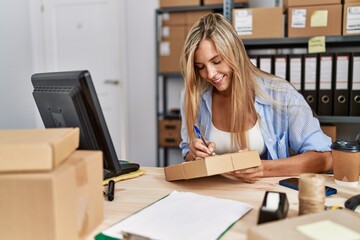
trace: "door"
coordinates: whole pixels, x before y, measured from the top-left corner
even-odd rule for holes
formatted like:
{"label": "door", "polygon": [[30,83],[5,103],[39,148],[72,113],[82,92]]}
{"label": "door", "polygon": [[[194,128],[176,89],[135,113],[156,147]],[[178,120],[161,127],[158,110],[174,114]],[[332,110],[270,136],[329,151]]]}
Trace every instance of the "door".
{"label": "door", "polygon": [[90,71],[98,96],[117,154],[119,158],[125,158],[125,116],[125,83],[124,48],[125,37],[120,34],[124,32],[124,1],[114,0],[43,0],[42,13],[42,18],[44,42],[45,71],[59,71],[80,70],[85,69]]}

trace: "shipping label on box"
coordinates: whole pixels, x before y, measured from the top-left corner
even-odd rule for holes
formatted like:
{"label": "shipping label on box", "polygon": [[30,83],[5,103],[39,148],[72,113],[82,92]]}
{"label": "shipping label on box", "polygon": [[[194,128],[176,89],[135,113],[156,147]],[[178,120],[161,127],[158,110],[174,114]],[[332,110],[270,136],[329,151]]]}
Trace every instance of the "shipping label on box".
{"label": "shipping label on box", "polygon": [[248,9],[243,9],[245,10],[239,10],[235,12],[235,16],[234,27],[236,31],[239,35],[252,35],[253,33],[253,28],[252,30],[253,22],[252,10]]}
{"label": "shipping label on box", "polygon": [[360,2],[356,3],[352,3],[344,4],[344,8],[343,31],[343,35],[347,35],[360,34]]}
{"label": "shipping label on box", "polygon": [[168,181],[183,180],[196,178],[209,176],[226,173],[237,170],[253,167],[261,165],[261,161],[259,155],[257,151],[245,151],[247,152],[236,153],[232,153],[207,157],[208,158],[192,161],[184,162],[180,164],[171,165],[164,168],[165,176],[166,180]]}

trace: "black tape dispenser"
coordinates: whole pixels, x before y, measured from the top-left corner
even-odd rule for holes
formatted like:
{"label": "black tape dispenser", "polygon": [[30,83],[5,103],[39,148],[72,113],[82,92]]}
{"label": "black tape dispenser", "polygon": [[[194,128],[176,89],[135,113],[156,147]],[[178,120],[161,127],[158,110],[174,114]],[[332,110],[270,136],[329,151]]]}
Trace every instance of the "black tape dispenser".
{"label": "black tape dispenser", "polygon": [[280,192],[266,191],[263,201],[262,205],[259,212],[258,223],[259,224],[276,220],[279,220],[284,218],[287,216],[289,205],[286,194],[282,192]]}

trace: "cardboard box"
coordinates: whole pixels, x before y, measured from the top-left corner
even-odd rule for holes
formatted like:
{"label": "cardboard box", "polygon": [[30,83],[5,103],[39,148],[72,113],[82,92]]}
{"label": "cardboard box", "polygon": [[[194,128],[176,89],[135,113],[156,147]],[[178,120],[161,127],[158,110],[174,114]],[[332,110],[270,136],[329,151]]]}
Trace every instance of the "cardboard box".
{"label": "cardboard box", "polygon": [[78,148],[80,139],[80,133],[78,128],[55,128],[53,129],[40,129],[18,130],[0,130],[0,172],[9,172],[20,171],[24,172],[29,171],[46,171],[51,170],[59,166],[74,150]]}
{"label": "cardboard box", "polygon": [[159,0],[159,8],[174,7],[191,6],[199,6],[201,5],[201,1],[199,0]]}
{"label": "cardboard box", "polygon": [[212,156],[200,160],[184,162],[180,164],[171,165],[164,168],[166,180],[169,181],[180,180],[184,180],[215,175],[230,172],[236,170],[248,168],[257,166],[261,165],[261,161],[259,155],[257,151],[246,151],[248,152],[235,153]]}
{"label": "cardboard box", "polygon": [[[223,2],[225,1],[221,0],[203,0],[203,5],[223,5]],[[240,3],[246,3],[249,1],[247,0],[233,0],[234,5],[235,4]]]}
{"label": "cardboard box", "polygon": [[53,171],[45,173],[6,173],[0,174],[0,239],[31,239],[42,240],[83,239],[101,223],[103,218],[103,189],[102,185],[103,175],[102,155],[101,151],[76,151],[60,166]]}
{"label": "cardboard box", "polygon": [[181,141],[181,136],[180,132],[181,128],[181,122],[180,120],[172,119],[165,119],[159,121],[159,146],[164,147],[178,147]]}
{"label": "cardboard box", "polygon": [[320,36],[334,36],[341,35],[341,31],[342,25],[340,19],[342,19],[342,4],[335,4],[333,5],[312,6],[308,7],[292,7],[288,9],[288,20],[287,33],[288,37],[297,37]]}
{"label": "cardboard box", "polygon": [[174,25],[182,25],[186,24],[186,12],[170,12],[172,13],[165,12],[160,15],[161,23],[162,26],[167,25],[165,26]]}
{"label": "cardboard box", "polygon": [[336,125],[321,125],[321,128],[324,133],[331,138],[332,142],[336,141],[337,140],[336,129]]}
{"label": "cardboard box", "polygon": [[360,33],[360,0],[358,0],[358,2],[349,3],[345,3],[344,5],[343,12],[343,23],[342,34],[345,35],[359,35]]}
{"label": "cardboard box", "polygon": [[212,11],[208,10],[204,11],[196,11],[186,12],[185,19],[185,25],[186,23],[189,27],[193,27],[191,26],[202,17],[210,13],[212,13]]}
{"label": "cardboard box", "polygon": [[249,8],[233,9],[232,19],[232,23],[239,36],[243,39],[266,38],[279,38],[284,36],[284,26],[283,19],[282,8],[278,7],[276,8]]}
{"label": "cardboard box", "polygon": [[[266,223],[253,227],[248,230],[247,239],[256,240],[284,239],[284,235],[286,239],[328,239],[329,236],[334,236],[334,234],[340,234],[339,240],[346,235],[345,232],[349,234],[350,231],[357,233],[357,237],[353,235],[347,239],[358,239],[360,232],[360,218],[357,214],[346,209],[336,210],[324,211],[319,213],[303,215],[298,217],[289,218],[272,222]],[[308,235],[305,235],[305,230]],[[315,228],[318,231],[314,231]],[[339,232],[342,231],[342,234]]]}
{"label": "cardboard box", "polygon": [[192,12],[184,12],[168,13],[162,14],[161,20],[162,24],[161,28],[160,37],[161,40],[159,44],[159,71],[163,73],[180,72],[180,60],[181,54],[187,33],[192,26],[198,19],[207,14],[211,13],[211,11],[194,11]]}
{"label": "cardboard box", "polygon": [[168,31],[169,34],[166,39],[165,36],[161,41],[159,47],[159,71],[163,73],[168,72],[180,72],[180,63],[181,51],[182,51],[185,39],[185,25],[177,25],[175,26],[167,26],[168,30],[163,29],[163,31]]}
{"label": "cardboard box", "polygon": [[203,16],[208,14],[212,12],[213,11],[206,10],[204,11],[198,11],[180,12],[162,13],[161,16],[161,22],[162,26],[177,25],[192,25]]}
{"label": "cardboard box", "polygon": [[334,4],[341,4],[341,0],[315,0],[317,1],[311,0],[283,0],[283,6],[284,10],[287,10],[288,7],[292,7],[307,6],[325,5]]}

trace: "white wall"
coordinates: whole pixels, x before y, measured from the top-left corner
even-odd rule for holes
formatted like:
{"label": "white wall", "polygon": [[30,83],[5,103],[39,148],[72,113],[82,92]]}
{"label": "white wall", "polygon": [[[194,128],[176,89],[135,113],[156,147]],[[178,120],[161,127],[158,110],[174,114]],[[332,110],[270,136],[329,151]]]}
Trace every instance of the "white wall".
{"label": "white wall", "polygon": [[31,38],[30,27],[30,23],[29,0],[21,0],[15,1],[9,0],[2,2],[0,10],[0,129],[29,128],[35,128],[36,124],[35,115],[35,104],[32,97],[32,87],[30,79],[32,72]]}
{"label": "white wall", "polygon": [[142,163],[145,166],[155,166],[156,162],[156,149],[157,145],[156,141],[156,109],[155,105],[156,85],[156,66],[155,11],[158,6],[158,0],[127,0],[127,24],[128,28],[126,32],[127,37],[128,55],[127,71],[128,109],[128,126],[129,132],[128,147],[129,159],[133,161]]}
{"label": "white wall", "polygon": [[[155,56],[155,10],[158,6],[158,0],[126,0],[127,24],[126,36],[127,46],[127,72],[128,120],[127,132],[128,140],[127,158],[132,161],[141,163],[142,166],[156,166],[156,119],[155,96],[155,67],[156,63]],[[37,128],[38,114],[32,95],[31,75],[39,69],[33,62],[31,24],[30,9],[35,7],[28,4],[38,4],[39,0],[4,0],[0,9],[0,129],[31,128]]]}

